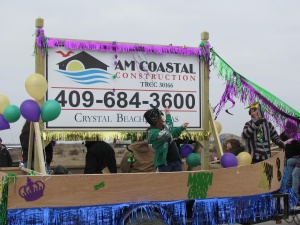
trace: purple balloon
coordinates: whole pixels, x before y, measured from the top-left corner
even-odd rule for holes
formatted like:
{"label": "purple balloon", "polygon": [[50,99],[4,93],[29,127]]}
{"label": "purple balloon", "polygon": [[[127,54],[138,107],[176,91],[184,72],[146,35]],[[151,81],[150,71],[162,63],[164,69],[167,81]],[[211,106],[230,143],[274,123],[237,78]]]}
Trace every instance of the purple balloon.
{"label": "purple balloon", "polygon": [[21,104],[20,109],[21,115],[26,119],[32,122],[38,122],[40,117],[40,108],[37,102],[33,100],[26,100]]}
{"label": "purple balloon", "polygon": [[182,157],[182,158],[186,158],[189,154],[193,152],[193,147],[192,149],[191,145],[187,144],[183,144],[185,145],[180,146],[180,153]]}
{"label": "purple balloon", "polygon": [[10,129],[8,128],[10,128],[10,124],[7,122],[2,114],[0,114],[0,130]]}
{"label": "purple balloon", "polygon": [[226,153],[221,157],[221,161],[220,161],[222,166],[225,168],[232,167],[234,167],[238,165],[238,161],[236,157],[233,153]]}

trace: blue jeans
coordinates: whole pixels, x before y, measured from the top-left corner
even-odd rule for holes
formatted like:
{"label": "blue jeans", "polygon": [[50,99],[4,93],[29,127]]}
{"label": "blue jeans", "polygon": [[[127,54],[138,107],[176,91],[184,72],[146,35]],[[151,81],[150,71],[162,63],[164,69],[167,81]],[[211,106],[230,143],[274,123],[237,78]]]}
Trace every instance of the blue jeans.
{"label": "blue jeans", "polygon": [[[46,173],[47,171],[50,175],[50,171],[51,167],[50,169],[50,164],[47,164],[46,162]],[[25,168],[27,168],[28,161],[26,161],[23,163]],[[32,170],[34,170],[34,162],[32,162],[31,169]]]}
{"label": "blue jeans", "polygon": [[[31,168],[28,169],[34,170],[34,162],[31,163]],[[24,161],[26,162],[23,162],[25,168],[27,168],[28,161]]]}
{"label": "blue jeans", "polygon": [[296,195],[299,200],[299,193],[300,177],[300,169],[299,167],[295,167],[292,174],[293,180],[292,188],[296,194]]}
{"label": "blue jeans", "polygon": [[289,158],[287,161],[288,175],[288,179],[287,184],[288,188],[292,187],[293,179],[292,175],[293,171],[296,166],[298,158]]}
{"label": "blue jeans", "polygon": [[163,165],[156,167],[158,168],[158,172],[173,172],[182,171],[181,162],[179,161],[175,161],[177,162],[168,163],[167,165]]}

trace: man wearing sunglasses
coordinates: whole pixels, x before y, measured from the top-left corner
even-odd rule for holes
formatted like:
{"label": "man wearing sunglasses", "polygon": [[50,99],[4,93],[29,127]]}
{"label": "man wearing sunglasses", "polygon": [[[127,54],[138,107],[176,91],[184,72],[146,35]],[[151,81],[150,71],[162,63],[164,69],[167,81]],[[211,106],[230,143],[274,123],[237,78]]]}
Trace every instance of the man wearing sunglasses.
{"label": "man wearing sunglasses", "polygon": [[284,148],[284,141],[280,140],[279,136],[271,122],[267,121],[263,116],[263,112],[262,111],[259,103],[257,101],[245,108],[249,108],[249,115],[251,116],[251,120],[245,123],[241,136],[245,143],[245,148],[248,153],[252,156],[252,163],[256,163],[264,160],[271,157],[271,141],[281,148]]}

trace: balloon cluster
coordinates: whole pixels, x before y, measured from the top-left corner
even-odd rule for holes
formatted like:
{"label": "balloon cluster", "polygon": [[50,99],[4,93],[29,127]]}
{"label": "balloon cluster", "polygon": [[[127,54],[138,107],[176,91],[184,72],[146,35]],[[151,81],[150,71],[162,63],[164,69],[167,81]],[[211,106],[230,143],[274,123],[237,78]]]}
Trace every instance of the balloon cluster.
{"label": "balloon cluster", "polygon": [[25,86],[26,90],[29,95],[35,99],[35,100],[30,99],[23,101],[19,107],[15,105],[10,104],[10,101],[7,96],[0,94],[0,130],[10,129],[10,123],[16,122],[22,116],[27,120],[34,122],[38,122],[41,116],[42,122],[47,122],[51,121],[55,119],[60,115],[61,111],[61,107],[59,103],[55,100],[49,100],[44,102],[40,108],[39,104],[36,102],[43,98],[46,93],[48,84],[44,76],[36,73],[31,75],[26,79]]}
{"label": "balloon cluster", "polygon": [[180,147],[180,153],[182,157],[182,158],[186,158],[186,162],[188,166],[193,167],[195,167],[201,164],[200,156],[198,154],[194,153],[193,154],[193,149],[190,144],[185,144]]}
{"label": "balloon cluster", "polygon": [[233,153],[231,153],[228,152],[223,155],[222,156],[220,162],[223,168],[233,167],[238,166],[242,166],[249,165],[252,163],[252,159],[251,155],[247,152],[243,152],[239,153],[236,157]]}

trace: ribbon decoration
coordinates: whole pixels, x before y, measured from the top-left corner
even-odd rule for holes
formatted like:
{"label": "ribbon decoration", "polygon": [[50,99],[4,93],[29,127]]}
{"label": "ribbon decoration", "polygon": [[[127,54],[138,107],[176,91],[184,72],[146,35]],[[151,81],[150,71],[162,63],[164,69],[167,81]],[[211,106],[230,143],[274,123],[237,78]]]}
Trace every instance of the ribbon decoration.
{"label": "ribbon decoration", "polygon": [[48,46],[47,41],[48,43],[48,39],[44,34],[44,30],[41,28],[37,28],[36,31],[36,44],[39,48],[40,47],[43,58],[46,52],[47,55],[48,51]]}
{"label": "ribbon decoration", "polygon": [[245,77],[238,73],[230,66],[211,48],[211,63],[214,68],[218,69],[218,76],[225,80],[227,83],[227,85],[223,95],[218,105],[219,107],[217,111],[216,118],[222,108],[225,104],[227,100],[232,99],[232,97],[236,97],[243,103],[248,105],[254,102],[259,102],[265,108],[264,113],[264,117],[271,120],[278,126],[283,130],[287,130],[287,121],[293,121],[296,127],[299,127],[300,121],[300,113],[269,92],[264,89],[251,81]]}
{"label": "ribbon decoration", "polygon": [[134,157],[134,153],[133,150],[131,150],[128,146],[126,147],[129,152],[131,152],[132,156],[131,154],[131,158],[130,156],[127,160],[130,164],[131,163],[136,161]]}
{"label": "ribbon decoration", "polygon": [[213,108],[213,112],[215,112],[217,107],[219,107],[215,115],[215,117],[214,119],[216,120],[221,110],[227,102],[228,101],[230,101],[232,104],[233,105],[229,108],[225,110],[228,114],[233,115],[233,114],[229,112],[229,109],[233,108],[235,105],[235,100],[234,102],[233,98],[235,91],[235,87],[229,84],[231,83],[227,82],[225,90],[221,98],[221,99],[217,105]]}

